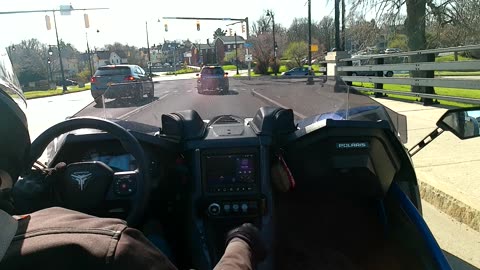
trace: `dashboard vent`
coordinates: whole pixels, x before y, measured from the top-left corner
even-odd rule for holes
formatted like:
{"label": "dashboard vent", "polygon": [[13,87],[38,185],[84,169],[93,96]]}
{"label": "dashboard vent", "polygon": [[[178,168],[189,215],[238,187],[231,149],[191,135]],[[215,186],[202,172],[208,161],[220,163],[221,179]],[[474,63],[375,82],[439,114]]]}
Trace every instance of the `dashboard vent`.
{"label": "dashboard vent", "polygon": [[227,116],[221,116],[213,121],[213,125],[230,124],[236,124],[241,122],[237,119],[231,116],[225,115]]}

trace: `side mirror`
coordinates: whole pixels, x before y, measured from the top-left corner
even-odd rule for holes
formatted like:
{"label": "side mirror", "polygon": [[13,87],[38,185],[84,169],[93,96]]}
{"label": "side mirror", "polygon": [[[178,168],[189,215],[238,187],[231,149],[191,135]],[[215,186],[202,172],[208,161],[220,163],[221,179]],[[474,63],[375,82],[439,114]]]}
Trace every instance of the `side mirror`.
{"label": "side mirror", "polygon": [[197,73],[196,75],[198,78],[199,74],[199,73]]}
{"label": "side mirror", "polygon": [[228,75],[228,72],[225,72],[224,75]]}
{"label": "side mirror", "polygon": [[463,140],[464,139],[474,138],[480,136],[480,108],[465,108],[461,109],[456,109],[447,111],[439,120],[436,125],[443,130],[450,131],[454,134],[459,138]]}
{"label": "side mirror", "polygon": [[463,108],[457,109],[449,110],[445,113],[442,116],[436,123],[437,127],[421,141],[415,145],[408,151],[410,156],[413,156],[430,143],[445,131],[450,131],[459,138],[463,140],[471,138],[480,137],[480,108]]}

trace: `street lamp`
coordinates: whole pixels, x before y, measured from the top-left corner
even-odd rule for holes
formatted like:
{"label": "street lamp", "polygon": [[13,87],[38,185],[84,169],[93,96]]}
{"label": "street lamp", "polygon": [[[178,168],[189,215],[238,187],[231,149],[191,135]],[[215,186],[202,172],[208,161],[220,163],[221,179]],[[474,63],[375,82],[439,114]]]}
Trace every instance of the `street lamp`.
{"label": "street lamp", "polygon": [[148,62],[149,72],[149,76],[152,77],[152,70],[151,55],[149,42],[148,27],[148,23],[147,21],[145,22],[146,28],[146,36],[147,46]]}
{"label": "street lamp", "polygon": [[236,31],[234,35],[235,41],[235,48],[236,64],[236,74],[239,75],[238,60],[238,56],[237,41],[237,36]]}
{"label": "street lamp", "polygon": [[272,21],[273,42],[273,47],[274,61],[274,65],[273,67],[275,76],[277,76],[277,67],[276,69],[277,61],[277,46],[275,38],[275,26],[274,15],[273,11],[269,10],[268,9],[266,15],[268,18],[269,16]]}

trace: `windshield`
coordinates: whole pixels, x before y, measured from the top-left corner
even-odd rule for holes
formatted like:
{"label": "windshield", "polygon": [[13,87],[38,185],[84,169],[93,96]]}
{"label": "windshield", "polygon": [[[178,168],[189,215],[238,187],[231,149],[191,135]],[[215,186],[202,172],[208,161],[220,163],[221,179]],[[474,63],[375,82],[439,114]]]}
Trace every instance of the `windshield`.
{"label": "windshield", "polygon": [[[161,127],[161,115],[184,110],[196,110],[204,120],[209,120],[221,115],[234,115],[244,118],[252,118],[260,107],[267,106],[277,106],[293,109],[299,128],[326,119],[366,121],[386,121],[390,124],[392,129],[403,142],[407,141],[406,118],[375,101],[366,94],[358,91],[348,85],[338,77],[329,80],[325,77],[315,78],[313,85],[306,85],[306,79],[275,79],[255,78],[247,80],[226,77],[221,79],[229,79],[229,88],[227,93],[219,93],[215,90],[210,93],[198,94],[198,83],[202,78],[162,81],[163,80],[142,82],[136,81],[128,81],[128,77],[116,82],[112,79],[101,83],[95,79],[93,92],[99,92],[95,100],[74,116],[93,116],[139,123],[157,127]],[[203,68],[200,75],[223,74],[222,68]],[[151,96],[148,91],[154,91]],[[214,82],[215,85],[223,82]],[[153,86],[153,90],[148,89]]]}

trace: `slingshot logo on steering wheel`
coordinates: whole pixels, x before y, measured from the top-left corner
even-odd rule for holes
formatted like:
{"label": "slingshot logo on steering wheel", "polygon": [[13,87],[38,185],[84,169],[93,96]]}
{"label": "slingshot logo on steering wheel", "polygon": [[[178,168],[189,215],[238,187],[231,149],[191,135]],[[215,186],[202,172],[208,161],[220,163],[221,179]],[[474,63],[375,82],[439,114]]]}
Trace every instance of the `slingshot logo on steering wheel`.
{"label": "slingshot logo on steering wheel", "polygon": [[92,174],[91,172],[87,171],[78,171],[80,172],[75,172],[71,174],[71,176],[72,180],[76,181],[78,184],[80,191],[83,191],[85,188],[87,184],[87,181],[91,178]]}

